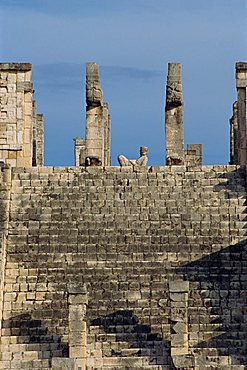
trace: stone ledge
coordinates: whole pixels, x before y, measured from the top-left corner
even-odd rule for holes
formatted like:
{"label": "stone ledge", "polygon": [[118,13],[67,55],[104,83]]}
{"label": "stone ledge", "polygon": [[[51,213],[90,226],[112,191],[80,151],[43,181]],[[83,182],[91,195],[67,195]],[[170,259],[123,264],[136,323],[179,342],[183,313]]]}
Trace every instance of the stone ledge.
{"label": "stone ledge", "polygon": [[[68,173],[87,174],[120,173],[128,175],[128,173],[136,173],[136,167],[127,167],[111,166],[101,167],[103,166],[95,167],[69,166],[41,166],[37,167],[13,167],[12,169],[14,173],[19,173],[23,172],[28,173]],[[239,170],[245,170],[245,166],[233,165],[207,165],[200,167],[195,167],[196,171],[193,171],[193,167],[177,166],[144,166],[145,170],[139,172],[141,173],[143,172],[147,174],[152,173],[168,173],[172,175],[176,175],[176,173],[195,172],[203,172],[201,173],[210,172],[220,172],[224,173],[229,172],[233,172]],[[19,146],[14,149],[19,151]]]}
{"label": "stone ledge", "polygon": [[16,89],[17,87],[17,92],[23,92],[21,91],[28,92],[32,92],[33,90],[33,84],[29,81],[25,81],[27,82],[17,82]]}
{"label": "stone ledge", "polygon": [[245,62],[237,62],[236,64],[236,68],[237,72],[239,70],[247,70],[247,63]]}
{"label": "stone ledge", "polygon": [[32,70],[32,64],[30,63],[0,63],[0,72],[1,70],[6,71],[28,71]]}

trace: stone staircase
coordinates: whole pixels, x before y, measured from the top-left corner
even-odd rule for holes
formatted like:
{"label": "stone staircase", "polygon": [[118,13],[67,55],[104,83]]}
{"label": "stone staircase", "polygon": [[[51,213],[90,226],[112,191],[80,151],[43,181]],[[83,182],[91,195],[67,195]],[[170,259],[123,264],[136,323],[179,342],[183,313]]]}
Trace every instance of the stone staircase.
{"label": "stone staircase", "polygon": [[25,314],[14,317],[9,320],[5,320],[3,323],[2,335],[0,348],[1,354],[0,369],[41,369],[46,370],[51,368],[51,360],[53,356],[62,357],[68,355],[68,349],[66,345],[62,343],[59,337],[54,335],[49,335],[46,329],[41,326],[40,320],[32,320],[29,314]]}
{"label": "stone staircase", "polygon": [[130,311],[119,311],[112,314],[108,315],[99,319],[93,320],[89,328],[88,341],[88,369],[101,368],[111,368],[122,369],[126,368],[147,369],[164,369],[164,364],[171,364],[165,368],[172,369],[169,349],[163,339],[159,335],[151,333],[151,328],[146,325],[141,325],[138,318]]}
{"label": "stone staircase", "polygon": [[[172,370],[171,347],[171,314],[169,282],[184,275],[190,282],[190,296],[188,302],[189,320],[188,324],[190,349],[196,348],[195,355],[200,365],[195,365],[194,370],[213,369],[242,369],[245,364],[232,362],[232,353],[223,348],[220,354],[216,351],[211,357],[205,349],[196,347],[201,343],[216,335],[214,322],[221,317],[223,306],[215,313],[215,304],[221,300],[224,306],[224,289],[213,280],[209,282],[202,280],[212,255],[244,239],[246,234],[246,199],[244,169],[234,166],[211,166],[197,172],[187,172],[174,168],[172,172],[157,171],[146,173],[124,173],[116,169],[100,173],[67,168],[13,169],[13,184],[10,214],[5,283],[4,308],[4,319],[2,333],[0,369],[50,369],[52,357],[68,357],[68,308],[67,283],[87,284],[89,301],[87,309],[88,344],[88,369],[117,370],[129,369]],[[232,263],[226,262],[227,280],[231,280],[231,271],[237,267]],[[243,294],[245,286],[243,281],[233,289]],[[244,303],[234,298],[238,308]],[[233,332],[233,342],[240,334]],[[238,256],[244,252],[238,251],[235,257],[239,263]],[[183,273],[176,271],[185,265]],[[232,320],[230,310],[226,320]],[[227,300],[231,308],[233,303]],[[227,256],[222,261],[228,261]]]}

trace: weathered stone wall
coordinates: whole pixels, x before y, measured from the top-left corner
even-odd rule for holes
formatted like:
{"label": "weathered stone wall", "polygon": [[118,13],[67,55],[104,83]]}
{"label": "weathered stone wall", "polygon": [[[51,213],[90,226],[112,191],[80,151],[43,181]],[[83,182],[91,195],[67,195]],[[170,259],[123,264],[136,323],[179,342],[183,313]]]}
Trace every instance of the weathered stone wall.
{"label": "weathered stone wall", "polygon": [[[85,330],[77,328],[84,339],[78,342],[78,336],[69,339],[76,329],[71,318],[76,300],[71,298],[71,284],[78,289],[78,304],[82,304],[80,294],[86,286],[88,300],[86,308],[87,352],[87,369],[193,369],[244,369],[246,365],[246,293],[247,281],[245,168],[237,166],[211,166],[188,168],[181,166],[166,167],[118,168],[113,167],[99,168],[12,168],[12,183],[4,293],[4,316],[1,347],[2,356],[1,369],[36,368],[49,369],[53,357],[66,357],[78,350],[83,359],[85,347]],[[70,340],[74,343],[72,351]]]}
{"label": "weathered stone wall", "polygon": [[[13,166],[31,166],[34,160],[33,149],[33,144],[36,139],[34,136],[36,123],[40,123],[40,117],[36,115],[36,108],[33,99],[32,68],[31,64],[27,63],[1,63],[0,66],[0,149],[0,161]],[[42,151],[43,140],[41,138],[39,129],[37,131],[38,137],[37,144],[37,149]]]}

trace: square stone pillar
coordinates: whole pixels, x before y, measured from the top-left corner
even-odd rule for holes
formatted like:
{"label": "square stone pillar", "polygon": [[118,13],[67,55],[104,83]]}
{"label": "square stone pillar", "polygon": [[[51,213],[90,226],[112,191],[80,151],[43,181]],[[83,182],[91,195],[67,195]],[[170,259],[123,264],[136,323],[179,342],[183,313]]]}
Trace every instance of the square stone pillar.
{"label": "square stone pillar", "polygon": [[86,309],[88,301],[87,297],[87,293],[85,285],[70,284],[68,287],[68,291],[69,295],[68,299],[69,305],[69,357],[75,359],[78,366],[78,370],[86,370],[86,363],[87,355],[86,357],[87,343],[87,339],[86,316]]}
{"label": "square stone pillar", "polygon": [[233,114],[230,120],[230,163],[231,165],[236,164],[238,164],[239,153],[238,146],[238,141],[239,141],[238,137],[239,133],[238,126],[238,107],[237,102],[234,102],[233,107]]}
{"label": "square stone pillar", "polygon": [[238,131],[238,164],[243,165],[247,165],[247,63],[238,62],[240,63],[236,63],[236,83],[238,99],[237,100],[237,109]]}
{"label": "square stone pillar", "polygon": [[95,63],[88,63],[86,67],[86,101],[87,105],[86,112],[86,157],[97,157],[103,166],[110,166],[110,117],[108,113],[108,104],[103,101],[103,92],[101,88],[99,76],[99,66]]}
{"label": "square stone pillar", "polygon": [[86,144],[84,139],[79,137],[75,137],[77,138],[74,138],[74,152],[75,162],[75,166],[85,166],[86,150]]}
{"label": "square stone pillar", "polygon": [[181,64],[173,63],[168,63],[168,71],[166,93],[165,120],[166,146],[166,165],[184,165],[184,139],[183,116],[182,86],[181,69]]}
{"label": "square stone pillar", "polygon": [[170,281],[169,284],[170,301],[171,309],[171,356],[175,365],[177,369],[193,368],[194,364],[194,358],[189,354],[188,333],[188,304],[189,282],[182,280],[178,280],[174,281]]}

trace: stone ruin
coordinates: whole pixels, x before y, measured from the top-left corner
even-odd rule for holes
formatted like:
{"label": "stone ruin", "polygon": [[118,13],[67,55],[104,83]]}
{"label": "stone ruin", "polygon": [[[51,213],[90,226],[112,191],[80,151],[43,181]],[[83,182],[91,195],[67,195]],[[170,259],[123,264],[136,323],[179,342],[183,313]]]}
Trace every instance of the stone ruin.
{"label": "stone ruin", "polygon": [[44,166],[44,119],[42,114],[37,114],[36,109],[36,103],[33,99],[33,88],[31,72],[32,66],[27,63],[5,63],[0,65],[1,80],[0,81],[0,106],[1,110],[0,127],[1,131],[0,144],[0,160],[14,167]]}
{"label": "stone ruin", "polygon": [[36,105],[33,99],[30,64],[0,64],[0,123],[1,127],[0,150],[0,324],[0,369],[107,370],[172,370],[179,369],[196,370],[217,369],[243,370],[247,368],[247,250],[246,185],[247,63],[236,63],[237,101],[233,106],[233,115],[230,121],[231,142],[230,165],[202,166],[202,145],[192,143],[184,150],[181,65],[169,63],[168,70],[165,117],[166,143],[166,166],[155,166],[133,162],[126,166],[110,166],[110,119],[100,84],[98,66],[94,63],[87,64],[87,87],[86,138],[75,138],[75,167],[44,167],[43,135],[44,131],[43,116],[36,113]]}
{"label": "stone ruin", "polygon": [[103,101],[103,94],[100,83],[99,76],[99,66],[95,63],[88,63],[86,67],[86,139],[80,138],[78,137],[74,139],[75,143],[75,165],[79,166],[91,165],[110,166],[110,116],[108,113],[108,104]]}

